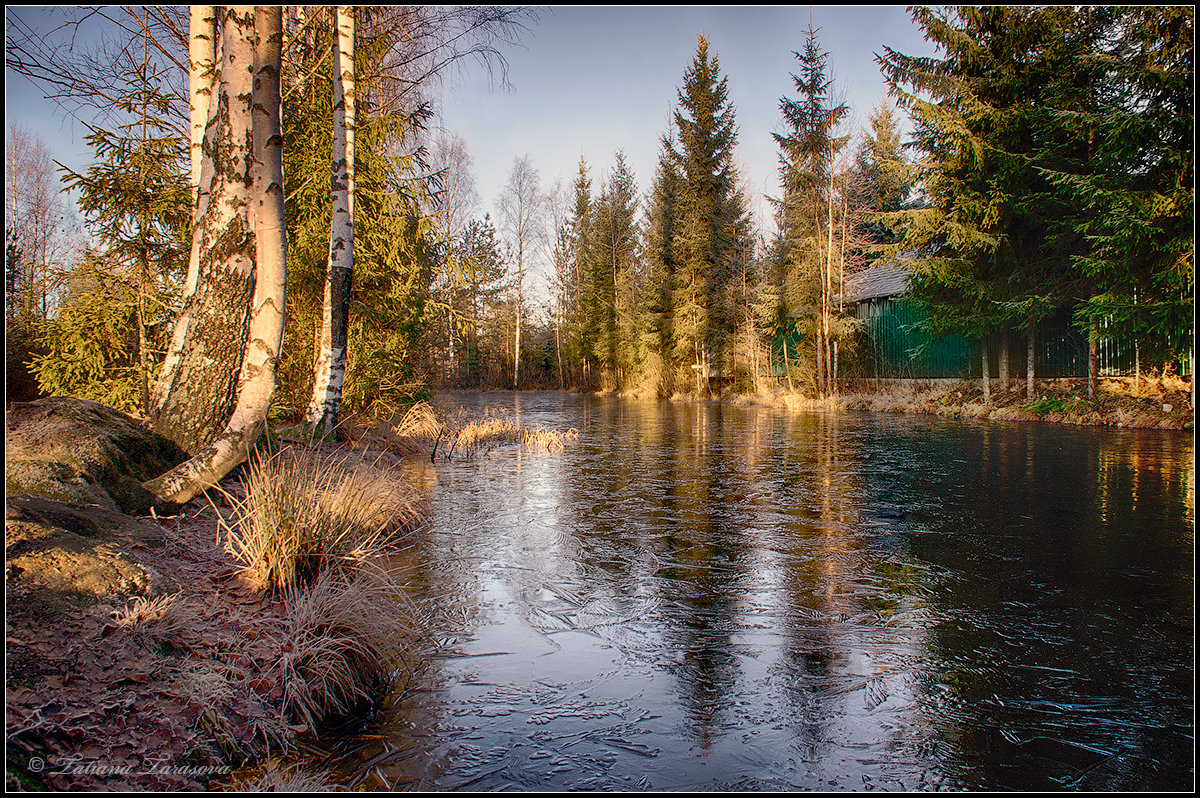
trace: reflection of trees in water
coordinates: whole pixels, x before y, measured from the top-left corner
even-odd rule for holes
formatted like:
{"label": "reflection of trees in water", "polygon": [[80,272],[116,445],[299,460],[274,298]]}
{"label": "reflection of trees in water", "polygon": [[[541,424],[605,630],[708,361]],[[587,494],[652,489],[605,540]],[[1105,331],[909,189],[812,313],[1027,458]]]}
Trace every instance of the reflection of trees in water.
{"label": "reflection of trees in water", "polygon": [[1178,761],[1191,761],[1190,733],[1162,731],[1191,726],[1192,539],[1186,506],[1187,479],[1179,473],[1188,456],[1162,451],[1162,436],[1039,426],[930,424],[926,433],[898,428],[886,445],[910,461],[906,468],[873,473],[878,490],[904,496],[922,510],[914,520],[929,527],[909,537],[909,552],[946,575],[941,589],[929,594],[936,623],[928,634],[927,712],[953,746],[950,766],[968,786],[1043,789],[1077,786],[1093,789],[1138,789],[1179,787],[1179,770],[1160,764],[1135,775],[1129,763],[1147,760],[1147,750],[1168,751]]}
{"label": "reflection of trees in water", "polygon": [[[951,785],[1016,788],[1079,786],[1090,788],[1169,787],[1190,760],[1194,449],[1183,436],[895,417],[825,414],[584,398],[582,436],[555,465],[550,530],[553,558],[533,561],[513,530],[475,530],[452,557],[433,556],[428,588],[478,602],[481,576],[468,550],[534,570],[512,579],[570,589],[581,616],[610,619],[598,633],[622,648],[635,670],[654,664],[670,674],[689,738],[705,747],[757,724],[789,723],[786,755],[851,769],[860,757],[910,761],[950,776]],[[491,516],[514,488],[470,482],[453,497],[460,518],[476,512]],[[872,683],[883,683],[895,699],[875,707]]]}

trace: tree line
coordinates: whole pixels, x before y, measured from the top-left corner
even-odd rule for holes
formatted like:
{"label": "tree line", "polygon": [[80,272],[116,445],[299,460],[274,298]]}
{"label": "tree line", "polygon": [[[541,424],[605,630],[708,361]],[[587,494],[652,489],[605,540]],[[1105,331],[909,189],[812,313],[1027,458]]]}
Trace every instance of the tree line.
{"label": "tree line", "polygon": [[[225,427],[246,378],[268,364],[246,365],[251,339],[272,352],[272,411],[329,433],[343,412],[386,412],[432,386],[581,388],[706,395],[781,385],[817,396],[831,395],[861,340],[845,308],[847,276],[873,263],[906,262],[932,331],[980,337],[1002,328],[1033,337],[1039,321],[1067,309],[1095,343],[1100,321],[1139,336],[1190,335],[1194,298],[1194,12],[1190,7],[916,8],[911,14],[939,55],[917,59],[883,46],[876,58],[891,90],[856,136],[813,22],[798,39],[792,92],[779,99],[779,195],[770,197],[774,230],[757,230],[734,154],[740,133],[718,55],[702,34],[681,82],[650,187],[639,187],[620,151],[604,172],[582,160],[570,186],[544,190],[531,156],[516,157],[494,218],[479,215],[468,150],[459,138],[430,131],[432,79],[448,64],[469,55],[493,56],[529,16],[519,9],[401,7],[287,8],[276,33],[252,11],[193,7],[188,12],[148,9],[120,21],[127,35],[107,71],[78,67],[33,36],[9,43],[9,64],[86,103],[122,112],[121,123],[91,128],[95,166],[65,175],[91,225],[95,243],[52,291],[36,234],[6,240],[7,318],[40,330],[34,369],[45,391],[86,395],[146,413],[197,452]],[[267,199],[221,193],[257,184],[253,118],[267,107],[253,97],[263,39],[278,38],[278,130],[263,135],[280,146],[285,308],[280,345],[248,333],[261,316],[256,223],[218,218],[218,211]],[[547,299],[535,306],[532,268],[543,259],[551,266]],[[186,122],[177,91],[185,82],[192,102]],[[235,73],[251,82],[237,91],[226,83]],[[907,113],[913,133],[903,142],[901,112]],[[241,262],[233,278],[216,259]]]}

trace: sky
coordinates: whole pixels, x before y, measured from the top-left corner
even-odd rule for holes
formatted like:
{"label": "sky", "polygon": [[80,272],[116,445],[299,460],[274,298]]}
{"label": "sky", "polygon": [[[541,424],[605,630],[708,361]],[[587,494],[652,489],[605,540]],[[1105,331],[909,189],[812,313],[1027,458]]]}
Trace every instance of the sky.
{"label": "sky", "polygon": [[[471,147],[483,209],[492,209],[516,157],[528,154],[549,189],[558,179],[569,188],[582,155],[590,166],[594,189],[601,175],[612,168],[616,151],[622,149],[643,193],[649,191],[659,153],[660,138],[668,129],[685,73],[696,53],[698,33],[705,34],[726,78],[739,132],[738,159],[743,178],[755,193],[750,205],[770,216],[762,194],[778,195],[778,151],[771,133],[781,131],[780,97],[796,95],[791,74],[800,68],[793,52],[802,48],[811,15],[809,6],[594,6],[544,9],[519,48],[505,49],[511,90],[489,89],[488,75],[479,69],[464,76],[443,94],[441,112],[444,124],[464,137]],[[810,8],[821,48],[830,53],[827,65],[851,109],[853,129],[867,124],[867,116],[887,92],[873,55],[885,45],[910,55],[934,54],[902,6],[818,7]]]}
{"label": "sky", "polygon": [[[738,166],[751,193],[750,207],[763,220],[769,220],[770,208],[763,195],[778,195],[778,152],[771,133],[781,131],[780,97],[796,95],[791,75],[799,69],[793,51],[802,49],[811,14],[821,48],[829,53],[827,68],[851,110],[851,131],[866,125],[869,112],[885,98],[886,88],[873,55],[885,45],[911,56],[934,53],[902,6],[554,6],[541,9],[516,46],[501,49],[508,63],[508,87],[503,87],[479,65],[467,64],[440,90],[440,124],[464,137],[471,151],[481,203],[477,213],[495,212],[496,201],[516,157],[528,155],[539,172],[544,190],[559,182],[569,191],[581,156],[589,163],[594,191],[621,149],[643,195],[650,189],[662,135],[667,132],[685,72],[695,56],[698,34],[704,33],[727,81],[738,128]],[[14,122],[41,136],[55,158],[78,169],[89,161],[82,125],[69,119],[29,81],[6,70],[5,136]],[[20,13],[26,19],[51,19],[62,10],[8,7],[5,14]]]}

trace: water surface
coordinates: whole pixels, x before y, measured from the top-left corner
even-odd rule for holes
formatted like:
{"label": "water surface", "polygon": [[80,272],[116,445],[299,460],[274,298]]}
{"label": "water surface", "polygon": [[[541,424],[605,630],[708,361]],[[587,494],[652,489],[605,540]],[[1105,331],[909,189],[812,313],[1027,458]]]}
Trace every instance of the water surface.
{"label": "water surface", "polygon": [[1194,442],[1190,434],[847,413],[817,413],[703,403],[662,403],[555,394],[483,394],[454,400],[514,410],[523,423],[581,431],[561,454],[501,449],[476,462],[429,465],[433,522],[404,565],[437,650],[334,767],[359,787],[452,790],[662,790],[1191,789],[1194,770]]}

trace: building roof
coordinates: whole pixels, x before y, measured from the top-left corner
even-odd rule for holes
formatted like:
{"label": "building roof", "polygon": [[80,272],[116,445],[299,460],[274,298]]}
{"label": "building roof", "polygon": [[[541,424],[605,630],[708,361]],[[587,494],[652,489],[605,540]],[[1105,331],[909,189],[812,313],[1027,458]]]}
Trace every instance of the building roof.
{"label": "building roof", "polygon": [[846,278],[846,299],[850,302],[858,302],[895,296],[902,294],[907,290],[911,272],[908,267],[901,265],[872,266]]}

